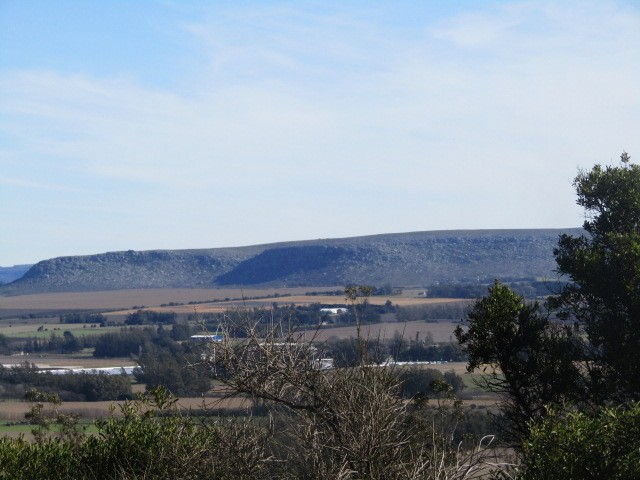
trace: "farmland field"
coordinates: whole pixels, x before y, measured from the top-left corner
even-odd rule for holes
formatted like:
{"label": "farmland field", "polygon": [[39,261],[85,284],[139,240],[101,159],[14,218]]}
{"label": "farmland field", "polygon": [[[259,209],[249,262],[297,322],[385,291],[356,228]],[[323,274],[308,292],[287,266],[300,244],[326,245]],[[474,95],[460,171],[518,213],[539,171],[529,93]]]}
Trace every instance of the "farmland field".
{"label": "farmland field", "polygon": [[[174,311],[178,313],[209,312],[217,312],[230,308],[270,306],[273,302],[283,305],[291,304],[306,305],[313,303],[330,304],[345,304],[344,295],[305,295],[306,292],[322,292],[342,290],[342,287],[299,287],[301,288],[243,289],[157,289],[90,292],[50,293],[0,297],[0,317],[5,318],[29,314],[57,313],[67,311],[108,311],[112,315],[123,315],[143,306],[152,307],[156,310]],[[455,302],[461,299],[444,299],[417,297],[413,291],[404,296],[382,296],[369,298],[370,303],[381,305],[389,299],[396,305],[409,306]],[[177,305],[160,307],[172,303]],[[257,300],[251,297],[262,297]]]}
{"label": "farmland field", "polygon": [[0,315],[5,311],[37,311],[60,310],[122,310],[142,305],[149,306],[158,306],[164,303],[176,303],[203,302],[211,300],[223,300],[227,298],[242,298],[272,295],[302,295],[309,291],[319,292],[339,290],[344,287],[311,287],[307,288],[237,289],[145,289],[85,292],[42,293],[37,294],[0,297]]}
{"label": "farmland field", "polygon": [[[269,307],[275,302],[279,305],[296,305],[307,306],[313,304],[331,305],[347,303],[343,295],[280,295],[276,297],[270,297],[255,299],[221,301],[213,303],[205,303],[189,305],[178,305],[153,308],[157,311],[172,311],[178,314],[201,313],[221,313],[226,310],[232,309],[253,308]],[[459,302],[461,299],[439,298],[416,298],[397,296],[378,296],[367,299],[371,305],[384,305],[387,300],[391,300],[394,305],[403,306],[412,306],[442,304]],[[130,309],[112,312],[105,315],[125,315],[134,311]]]}
{"label": "farmland field", "polygon": [[[45,339],[53,333],[60,336],[67,330],[75,336],[93,335],[120,330],[121,326],[99,327],[94,324],[60,324],[58,315],[68,312],[100,312],[110,320],[121,322],[127,314],[142,308],[171,312],[184,316],[195,313],[214,313],[236,308],[271,307],[274,302],[281,306],[318,304],[325,305],[346,304],[344,295],[331,295],[322,293],[340,291],[342,287],[319,288],[319,287],[269,289],[163,289],[35,294],[0,298],[0,334],[14,339],[36,337]],[[128,357],[114,358],[93,358],[91,349],[76,354],[40,354],[0,356],[0,364],[9,365],[30,362],[42,368],[69,367],[89,368],[131,366],[136,361]],[[435,342],[449,342],[458,323],[453,321],[429,323],[423,321],[399,322],[385,321],[378,324],[364,325],[363,334],[370,338],[391,339],[397,332],[406,339],[425,338],[430,332]],[[404,307],[460,302],[459,299],[432,299],[419,296],[419,291],[411,291],[404,295],[371,297],[369,303],[382,306],[388,299],[395,305]],[[59,411],[77,413],[85,420],[109,415],[111,406],[119,402],[64,402]],[[323,341],[333,337],[341,339],[357,335],[355,326],[326,326],[306,332],[301,339]],[[0,420],[6,423],[22,422],[30,404],[17,400],[0,402]],[[245,408],[247,399],[237,397],[226,399],[205,397],[208,408]],[[465,383],[471,386],[471,376],[465,373],[465,363],[448,363],[421,366],[417,368],[433,368],[443,371],[453,370],[464,377]],[[4,426],[0,425],[0,435],[28,433],[29,427],[22,424]],[[203,397],[180,399],[179,404],[183,409],[202,409]],[[467,390],[474,398],[467,402],[492,405],[495,399],[475,398],[475,394]],[[144,385],[133,384],[134,393],[144,391]],[[390,320],[384,314],[382,320]],[[308,291],[314,295],[304,295]]]}
{"label": "farmland field", "polygon": [[[448,342],[453,340],[453,331],[460,322],[446,321],[435,322],[415,321],[410,322],[390,322],[366,325],[361,326],[361,333],[365,338],[387,340],[392,339],[396,333],[400,334],[405,340],[415,339],[417,334],[419,339],[424,339],[428,333],[431,333],[435,342]],[[332,337],[340,339],[352,337],[356,337],[356,326],[347,326],[343,327],[323,327],[305,332],[301,339],[313,339],[319,341],[324,341]]]}
{"label": "farmland field", "polygon": [[[112,327],[98,327],[94,324],[62,324],[56,321],[51,321],[38,324],[0,324],[0,333],[8,337],[19,338],[49,338],[53,332],[58,335],[62,335],[66,331],[70,331],[74,336],[91,335],[96,335],[111,332],[118,331],[122,328],[118,326]],[[45,328],[39,330],[41,326]]]}
{"label": "farmland field", "polygon": [[[158,311],[171,311],[181,315],[217,312],[235,308],[269,307],[275,302],[281,305],[306,305],[314,303],[325,305],[345,304],[344,295],[328,295],[322,293],[340,291],[341,287],[309,287],[305,288],[237,289],[160,289],[34,294],[0,298],[0,333],[11,338],[47,338],[53,333],[60,335],[69,330],[74,336],[93,335],[120,330],[118,326],[110,327],[92,327],[93,324],[59,324],[58,314],[67,311],[102,311],[107,319],[122,322],[125,316],[136,308],[144,307]],[[364,327],[364,335],[373,338],[390,339],[397,333],[407,339],[424,338],[430,332],[436,342],[451,342],[456,323],[449,321],[426,323],[422,320],[404,323],[387,322]],[[416,290],[400,296],[376,296],[369,299],[370,304],[381,305],[390,299],[394,305],[405,306],[432,305],[460,302],[460,299],[433,299],[419,296],[420,291]],[[356,335],[355,327],[337,327],[323,326],[320,330],[307,332],[303,338],[323,341],[331,337],[344,338]],[[89,367],[114,366],[111,362],[95,359],[89,355],[64,356],[62,363],[43,361],[38,363],[57,364],[71,364]],[[19,363],[27,358],[11,357],[1,363]],[[37,315],[43,312],[51,312],[51,317],[29,318],[30,313]],[[7,318],[8,312],[21,312],[20,318]],[[243,297],[247,300],[230,300]],[[313,296],[304,294],[313,291]],[[132,361],[127,359],[126,365]]]}
{"label": "farmland field", "polygon": [[68,354],[61,354],[46,353],[42,354],[0,356],[0,364],[5,365],[16,364],[26,362],[33,363],[39,366],[46,367],[54,367],[69,366],[87,368],[116,367],[128,366],[135,363],[131,358],[127,357],[103,358],[95,358],[90,353]]}
{"label": "farmland field", "polygon": [[[188,397],[179,399],[177,405],[180,409],[193,410],[242,409],[252,407],[251,399],[236,396],[228,398],[216,397]],[[76,413],[82,418],[99,418],[111,415],[117,415],[121,412],[117,406],[124,402],[116,401],[76,402],[70,401],[62,403],[58,409],[60,413]],[[29,402],[17,401],[0,401],[0,421],[22,421],[30,406]],[[453,364],[429,365],[424,368],[435,368],[444,372],[453,370],[462,375],[470,375],[464,372],[464,364],[452,363]],[[466,399],[464,403],[490,406],[496,404],[496,399],[483,394],[477,398]]]}
{"label": "farmland field", "polygon": [[[113,415],[118,415],[120,412],[118,405],[124,402],[115,401],[78,402],[70,401],[68,402],[63,402],[57,410],[61,413],[76,413],[82,418],[95,418],[106,417],[111,414],[112,406],[116,406],[113,410]],[[204,408],[209,409],[240,409],[250,406],[251,402],[247,398],[235,397],[226,399],[218,398],[189,397],[180,399],[177,404],[180,409],[197,410]],[[22,401],[0,401],[0,420],[9,421],[19,421],[24,420],[24,414],[30,409],[30,403]]]}

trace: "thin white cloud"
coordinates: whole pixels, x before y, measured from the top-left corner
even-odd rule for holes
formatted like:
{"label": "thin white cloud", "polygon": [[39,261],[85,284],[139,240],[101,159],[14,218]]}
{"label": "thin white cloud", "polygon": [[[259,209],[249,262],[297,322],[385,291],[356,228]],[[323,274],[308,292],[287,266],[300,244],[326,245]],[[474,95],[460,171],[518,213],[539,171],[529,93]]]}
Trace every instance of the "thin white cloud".
{"label": "thin white cloud", "polygon": [[[517,2],[478,7],[457,15],[411,27],[411,33],[397,31],[372,17],[362,18],[347,9],[311,13],[298,6],[256,8],[250,12],[236,7],[180,26],[188,32],[194,56],[201,55],[207,63],[186,69],[180,90],[149,88],[127,74],[109,77],[49,70],[3,71],[0,86],[4,94],[0,129],[11,138],[27,171],[13,164],[10,179],[31,179],[35,185],[63,185],[70,173],[85,191],[100,190],[100,202],[113,202],[114,212],[134,204],[141,214],[136,221],[154,223],[163,212],[176,220],[185,211],[184,224],[195,226],[202,215],[211,219],[210,242],[228,245],[301,238],[296,226],[304,212],[313,212],[314,221],[303,229],[306,237],[438,228],[478,228],[577,225],[580,221],[570,182],[578,166],[588,167],[616,155],[623,148],[639,157],[640,98],[638,48],[640,44],[640,15],[628,4]],[[40,177],[29,177],[35,165],[47,165]],[[282,221],[274,225],[268,217],[271,211],[281,212]],[[365,205],[373,205],[377,215],[360,215]],[[113,187],[120,193],[108,196]]]}
{"label": "thin white cloud", "polygon": [[47,184],[33,181],[28,179],[14,178],[4,177],[0,177],[0,184],[15,187],[30,189],[38,189],[60,191],[74,191],[74,189],[69,187],[65,185]]}

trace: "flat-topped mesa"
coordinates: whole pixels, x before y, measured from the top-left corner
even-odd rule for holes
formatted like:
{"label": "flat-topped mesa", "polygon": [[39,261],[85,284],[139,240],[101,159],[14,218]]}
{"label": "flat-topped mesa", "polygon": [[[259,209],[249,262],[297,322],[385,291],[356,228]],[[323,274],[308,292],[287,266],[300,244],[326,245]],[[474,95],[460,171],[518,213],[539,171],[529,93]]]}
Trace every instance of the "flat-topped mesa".
{"label": "flat-topped mesa", "polygon": [[84,256],[61,257],[42,261],[33,266],[19,279],[0,288],[0,294],[9,295],[43,292],[84,291],[149,288],[208,288],[220,286],[330,286],[354,283],[361,284],[405,286],[429,285],[438,282],[461,282],[487,278],[555,277],[553,251],[561,233],[580,234],[582,229],[528,229],[524,230],[475,230],[418,232],[290,242],[242,247],[184,250],[123,251]]}

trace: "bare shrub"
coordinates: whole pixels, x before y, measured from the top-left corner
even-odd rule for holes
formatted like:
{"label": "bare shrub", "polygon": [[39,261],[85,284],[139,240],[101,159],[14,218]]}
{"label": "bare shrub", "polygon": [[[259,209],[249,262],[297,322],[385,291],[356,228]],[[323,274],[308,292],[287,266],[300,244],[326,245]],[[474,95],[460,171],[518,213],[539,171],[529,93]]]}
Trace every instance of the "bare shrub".
{"label": "bare shrub", "polygon": [[[393,368],[376,365],[369,360],[369,339],[362,338],[359,327],[355,345],[358,360],[355,365],[328,369],[323,368],[323,344],[301,339],[292,319],[284,318],[277,321],[263,315],[255,316],[245,310],[238,310],[235,315],[226,315],[222,323],[226,333],[220,343],[211,344],[205,360],[209,365],[214,379],[224,384],[230,396],[243,395],[256,402],[264,402],[270,409],[274,429],[272,462],[281,465],[279,477],[319,479],[461,479],[485,477],[492,467],[487,461],[495,452],[486,438],[478,447],[463,450],[461,445],[453,445],[453,434],[461,414],[461,404],[453,398],[450,387],[444,381],[440,388],[441,399],[434,405],[420,394],[409,400],[403,399],[401,393],[401,378]],[[347,293],[347,299],[353,303],[365,301],[370,291],[362,287],[352,287]]]}

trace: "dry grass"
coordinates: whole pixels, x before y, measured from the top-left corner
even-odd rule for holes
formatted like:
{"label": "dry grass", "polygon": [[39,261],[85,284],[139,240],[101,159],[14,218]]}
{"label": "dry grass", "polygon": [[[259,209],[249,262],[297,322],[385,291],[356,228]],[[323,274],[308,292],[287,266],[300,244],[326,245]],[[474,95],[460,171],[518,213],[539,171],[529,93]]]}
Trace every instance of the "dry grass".
{"label": "dry grass", "polygon": [[[445,321],[430,323],[422,321],[414,321],[404,323],[394,322],[365,325],[361,327],[361,332],[363,337],[373,339],[387,340],[392,339],[396,332],[401,335],[407,340],[415,339],[417,333],[420,339],[426,338],[427,333],[431,333],[435,342],[446,342],[453,341],[453,331],[460,322]],[[313,330],[305,333],[302,338],[307,340],[313,338],[318,341],[325,341],[331,337],[335,337],[341,339],[352,337],[356,337],[357,326],[346,326],[344,327],[322,327],[317,332]]]}
{"label": "dry grass", "polygon": [[[79,417],[93,419],[106,417],[112,414],[118,415],[121,410],[117,407],[123,402],[117,401],[78,402],[70,401],[61,403],[63,404],[58,409],[60,413],[74,413],[81,416]],[[245,397],[238,397],[222,398],[195,397],[181,398],[178,402],[179,408],[188,410],[211,409],[241,409],[250,407],[253,404]],[[20,421],[24,420],[24,416],[28,411],[31,405],[28,401],[0,401],[0,420],[9,421]]]}
{"label": "dry grass", "polygon": [[[64,327],[68,327],[51,319],[42,319],[44,320],[40,323],[16,324],[16,323],[1,325],[0,328],[0,333],[9,336],[15,336],[15,334],[36,333],[41,325],[47,325],[47,331],[49,336],[53,332],[53,328]],[[76,327],[79,325],[74,325],[72,326]]]}
{"label": "dry grass", "polygon": [[[182,305],[159,307],[153,307],[153,311],[166,312],[175,312],[176,314],[207,313],[221,314],[228,310],[252,308],[269,308],[274,302],[280,305],[287,305],[306,306],[316,303],[324,305],[347,304],[344,296],[326,295],[316,295],[312,296],[302,295],[286,295],[288,296],[271,297],[256,299],[251,299],[227,301],[189,305]],[[453,303],[463,301],[462,299],[442,298],[383,297],[371,297],[368,302],[374,305],[384,305],[387,300],[391,300],[393,304],[401,307]],[[123,316],[136,311],[133,309],[126,309],[107,313],[106,316]]]}
{"label": "dry grass", "polygon": [[45,310],[102,309],[109,310],[130,308],[135,305],[154,306],[169,302],[186,303],[193,301],[197,302],[218,299],[272,295],[303,294],[309,291],[325,291],[338,290],[343,287],[301,287],[299,288],[242,289],[143,289],[88,292],[72,292],[48,293],[0,297],[0,310]]}
{"label": "dry grass", "polygon": [[[410,306],[458,302],[462,299],[448,298],[434,298],[395,296],[377,296],[367,298],[368,303],[375,305],[384,305],[388,299],[395,305],[404,306]],[[284,305],[292,304],[299,305],[309,305],[314,303],[329,304],[343,304],[348,303],[342,295],[338,296],[332,295],[316,295],[312,296],[300,295],[292,295],[271,299],[279,304]],[[246,301],[251,307],[253,301]]]}
{"label": "dry grass", "polygon": [[[9,337],[28,338],[48,338],[54,333],[61,337],[66,330],[70,332],[75,336],[92,335],[97,335],[111,332],[120,331],[122,327],[96,327],[96,324],[62,324],[52,318],[48,322],[44,321],[40,323],[24,324],[0,324],[0,333]],[[37,330],[41,326],[45,328],[41,331]]]}
{"label": "dry grass", "polygon": [[[274,302],[282,304],[308,305],[312,303],[331,304],[342,304],[346,302],[342,295],[305,295],[306,292],[317,292],[342,290],[342,287],[299,287],[293,288],[242,289],[145,289],[90,292],[75,292],[49,293],[0,297],[0,316],[9,316],[31,313],[78,310],[97,310],[110,311],[109,316],[122,316],[132,312],[134,306],[147,306],[159,311],[173,311],[179,314],[187,314],[196,311],[203,313],[217,313],[231,308],[250,307],[268,307]],[[416,292],[412,291],[402,296],[380,297],[370,297],[371,304],[383,305],[388,299],[398,306],[409,306],[456,302],[460,299],[436,299],[416,297]],[[225,298],[249,298],[251,297],[266,297],[261,299],[224,301]],[[159,307],[172,302],[185,304],[169,307]],[[201,303],[216,299],[217,303]],[[46,323],[46,318],[35,322]],[[199,302],[189,306],[189,302]]]}
{"label": "dry grass", "polygon": [[[195,397],[181,398],[178,402],[179,407],[188,410],[199,410],[203,408],[213,410],[218,409],[239,410],[252,407],[252,402],[245,397],[237,396],[233,396],[225,398],[205,397]],[[80,415],[80,417],[90,419],[103,418],[112,414],[117,415],[121,410],[117,407],[123,402],[117,401],[97,401],[95,402],[63,402],[59,409],[60,413],[74,413]],[[31,405],[26,401],[0,401],[0,421],[23,421]],[[498,400],[490,398],[477,398],[479,399],[464,400],[463,405],[468,406],[472,404],[479,406],[494,407]],[[433,368],[437,366],[429,366]]]}

